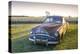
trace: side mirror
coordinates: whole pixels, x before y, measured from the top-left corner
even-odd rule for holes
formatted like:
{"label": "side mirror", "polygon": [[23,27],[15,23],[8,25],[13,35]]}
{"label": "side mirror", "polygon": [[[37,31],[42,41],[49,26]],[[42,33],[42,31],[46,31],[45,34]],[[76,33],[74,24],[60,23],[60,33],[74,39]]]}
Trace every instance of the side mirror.
{"label": "side mirror", "polygon": [[65,20],[64,17],[62,23],[63,21],[63,24],[67,22]]}

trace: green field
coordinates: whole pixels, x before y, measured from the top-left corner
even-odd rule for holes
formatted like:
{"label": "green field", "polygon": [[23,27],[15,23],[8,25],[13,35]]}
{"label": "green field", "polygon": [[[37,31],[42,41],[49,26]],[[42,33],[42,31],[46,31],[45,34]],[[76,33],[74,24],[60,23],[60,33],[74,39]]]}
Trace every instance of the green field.
{"label": "green field", "polygon": [[11,28],[11,32],[12,46],[12,52],[25,52],[38,51],[45,51],[54,50],[58,50],[71,49],[77,49],[78,47],[78,39],[77,41],[78,37],[77,33],[78,27],[77,29],[77,24],[70,24],[69,29],[65,35],[64,35],[63,39],[62,39],[60,44],[54,45],[44,46],[46,45],[35,45],[28,40],[30,30],[34,27],[40,24],[21,24],[19,25],[12,25]]}

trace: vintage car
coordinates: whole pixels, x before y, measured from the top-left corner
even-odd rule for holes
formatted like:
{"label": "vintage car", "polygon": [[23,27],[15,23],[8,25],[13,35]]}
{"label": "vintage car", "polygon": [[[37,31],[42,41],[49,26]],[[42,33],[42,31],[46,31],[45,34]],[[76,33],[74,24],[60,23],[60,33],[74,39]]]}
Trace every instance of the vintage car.
{"label": "vintage car", "polygon": [[48,16],[44,21],[44,23],[40,24],[42,25],[37,26],[31,30],[29,38],[29,40],[35,44],[38,43],[43,43],[47,45],[50,44],[56,44],[60,43],[61,38],[63,38],[63,36],[66,32],[68,28],[68,24],[62,16]]}

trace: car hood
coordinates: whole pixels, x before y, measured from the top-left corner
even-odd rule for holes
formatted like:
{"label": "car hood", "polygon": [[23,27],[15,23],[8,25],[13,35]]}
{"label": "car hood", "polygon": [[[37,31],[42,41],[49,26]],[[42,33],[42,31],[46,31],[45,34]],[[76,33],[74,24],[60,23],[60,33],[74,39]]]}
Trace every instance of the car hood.
{"label": "car hood", "polygon": [[48,23],[44,23],[46,24],[42,24],[32,29],[36,31],[38,29],[44,29],[49,33],[57,31],[57,30],[61,25],[62,24],[58,24]]}
{"label": "car hood", "polygon": [[50,30],[48,29],[53,29],[57,28],[61,26],[61,24],[59,24],[47,23],[48,24],[43,24],[38,27],[44,28]]}

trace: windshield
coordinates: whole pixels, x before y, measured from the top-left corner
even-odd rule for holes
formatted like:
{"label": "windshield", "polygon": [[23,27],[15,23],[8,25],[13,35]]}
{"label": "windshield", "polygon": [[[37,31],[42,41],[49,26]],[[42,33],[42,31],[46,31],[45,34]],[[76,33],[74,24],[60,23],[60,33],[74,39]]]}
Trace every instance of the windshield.
{"label": "windshield", "polygon": [[58,24],[62,23],[62,18],[58,17],[49,17],[51,18],[47,18],[45,21],[45,23],[54,23]]}

